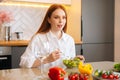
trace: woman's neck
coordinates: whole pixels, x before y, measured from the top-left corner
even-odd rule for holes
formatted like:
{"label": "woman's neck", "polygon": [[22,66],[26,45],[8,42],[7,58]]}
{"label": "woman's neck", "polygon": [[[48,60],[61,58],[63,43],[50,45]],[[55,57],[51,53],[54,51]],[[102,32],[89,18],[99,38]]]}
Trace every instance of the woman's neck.
{"label": "woman's neck", "polygon": [[51,30],[51,31],[59,40],[62,36],[62,31],[53,31]]}

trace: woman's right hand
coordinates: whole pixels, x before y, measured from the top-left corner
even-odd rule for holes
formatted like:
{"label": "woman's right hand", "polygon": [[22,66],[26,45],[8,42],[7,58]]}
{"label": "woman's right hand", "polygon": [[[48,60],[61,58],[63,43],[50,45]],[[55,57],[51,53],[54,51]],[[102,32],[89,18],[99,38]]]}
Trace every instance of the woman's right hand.
{"label": "woman's right hand", "polygon": [[48,62],[53,62],[60,58],[61,54],[60,50],[58,49],[55,50],[48,55],[47,58]]}

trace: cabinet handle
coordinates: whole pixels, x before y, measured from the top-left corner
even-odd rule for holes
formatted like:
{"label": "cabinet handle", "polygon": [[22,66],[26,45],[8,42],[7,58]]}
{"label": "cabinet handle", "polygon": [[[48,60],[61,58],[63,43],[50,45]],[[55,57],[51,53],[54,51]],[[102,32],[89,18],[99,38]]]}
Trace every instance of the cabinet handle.
{"label": "cabinet handle", "polygon": [[7,57],[0,57],[0,60],[7,60]]}
{"label": "cabinet handle", "polygon": [[81,40],[82,42],[83,34],[83,19],[81,15]]}

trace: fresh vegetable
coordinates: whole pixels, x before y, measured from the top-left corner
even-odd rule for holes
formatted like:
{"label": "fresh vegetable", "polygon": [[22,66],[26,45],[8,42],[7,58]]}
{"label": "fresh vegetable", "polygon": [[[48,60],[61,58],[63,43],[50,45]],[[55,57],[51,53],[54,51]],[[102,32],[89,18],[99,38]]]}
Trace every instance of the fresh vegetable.
{"label": "fresh vegetable", "polygon": [[114,63],[114,68],[115,70],[120,72],[120,63],[116,63],[115,65]]}
{"label": "fresh vegetable", "polygon": [[119,79],[119,75],[114,75],[114,79]]}
{"label": "fresh vegetable", "polygon": [[86,74],[74,73],[70,73],[68,76],[68,80],[89,80],[89,78],[87,77],[90,77]]}
{"label": "fresh vegetable", "polygon": [[72,59],[65,59],[63,60],[63,64],[68,68],[78,67],[79,63],[81,60],[78,58],[76,57]]}
{"label": "fresh vegetable", "polygon": [[51,80],[64,80],[64,75],[66,74],[65,70],[59,67],[53,67],[49,69],[49,71],[48,76],[49,76]]}
{"label": "fresh vegetable", "polygon": [[98,77],[100,77],[102,75],[103,71],[98,69],[96,71],[95,69],[94,75]]}
{"label": "fresh vegetable", "polygon": [[79,73],[70,73],[68,76],[68,80],[78,80],[79,78]]}
{"label": "fresh vegetable", "polygon": [[101,77],[99,78],[105,79],[116,80],[117,79],[118,80],[120,77],[118,74],[114,74],[114,72],[113,71],[109,71],[101,70],[97,69],[96,71],[95,69],[94,75],[97,77]]}
{"label": "fresh vegetable", "polygon": [[103,79],[107,79],[108,77],[109,76],[105,73],[103,73],[102,76]]}
{"label": "fresh vegetable", "polygon": [[88,75],[92,74],[93,70],[93,69],[92,65],[88,63],[84,64],[82,63],[84,62],[80,62],[78,68],[81,74],[88,74]]}
{"label": "fresh vegetable", "polygon": [[108,79],[114,79],[114,74],[110,74],[109,76],[108,74]]}
{"label": "fresh vegetable", "polygon": [[89,80],[89,75],[85,74],[80,74],[79,76],[79,80]]}

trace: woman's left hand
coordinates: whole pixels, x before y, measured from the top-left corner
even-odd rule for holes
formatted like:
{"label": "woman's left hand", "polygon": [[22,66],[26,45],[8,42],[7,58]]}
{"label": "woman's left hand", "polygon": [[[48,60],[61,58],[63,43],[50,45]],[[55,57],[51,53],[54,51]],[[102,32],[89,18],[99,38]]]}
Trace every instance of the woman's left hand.
{"label": "woman's left hand", "polygon": [[85,61],[85,59],[83,55],[77,55],[76,57],[83,61]]}

